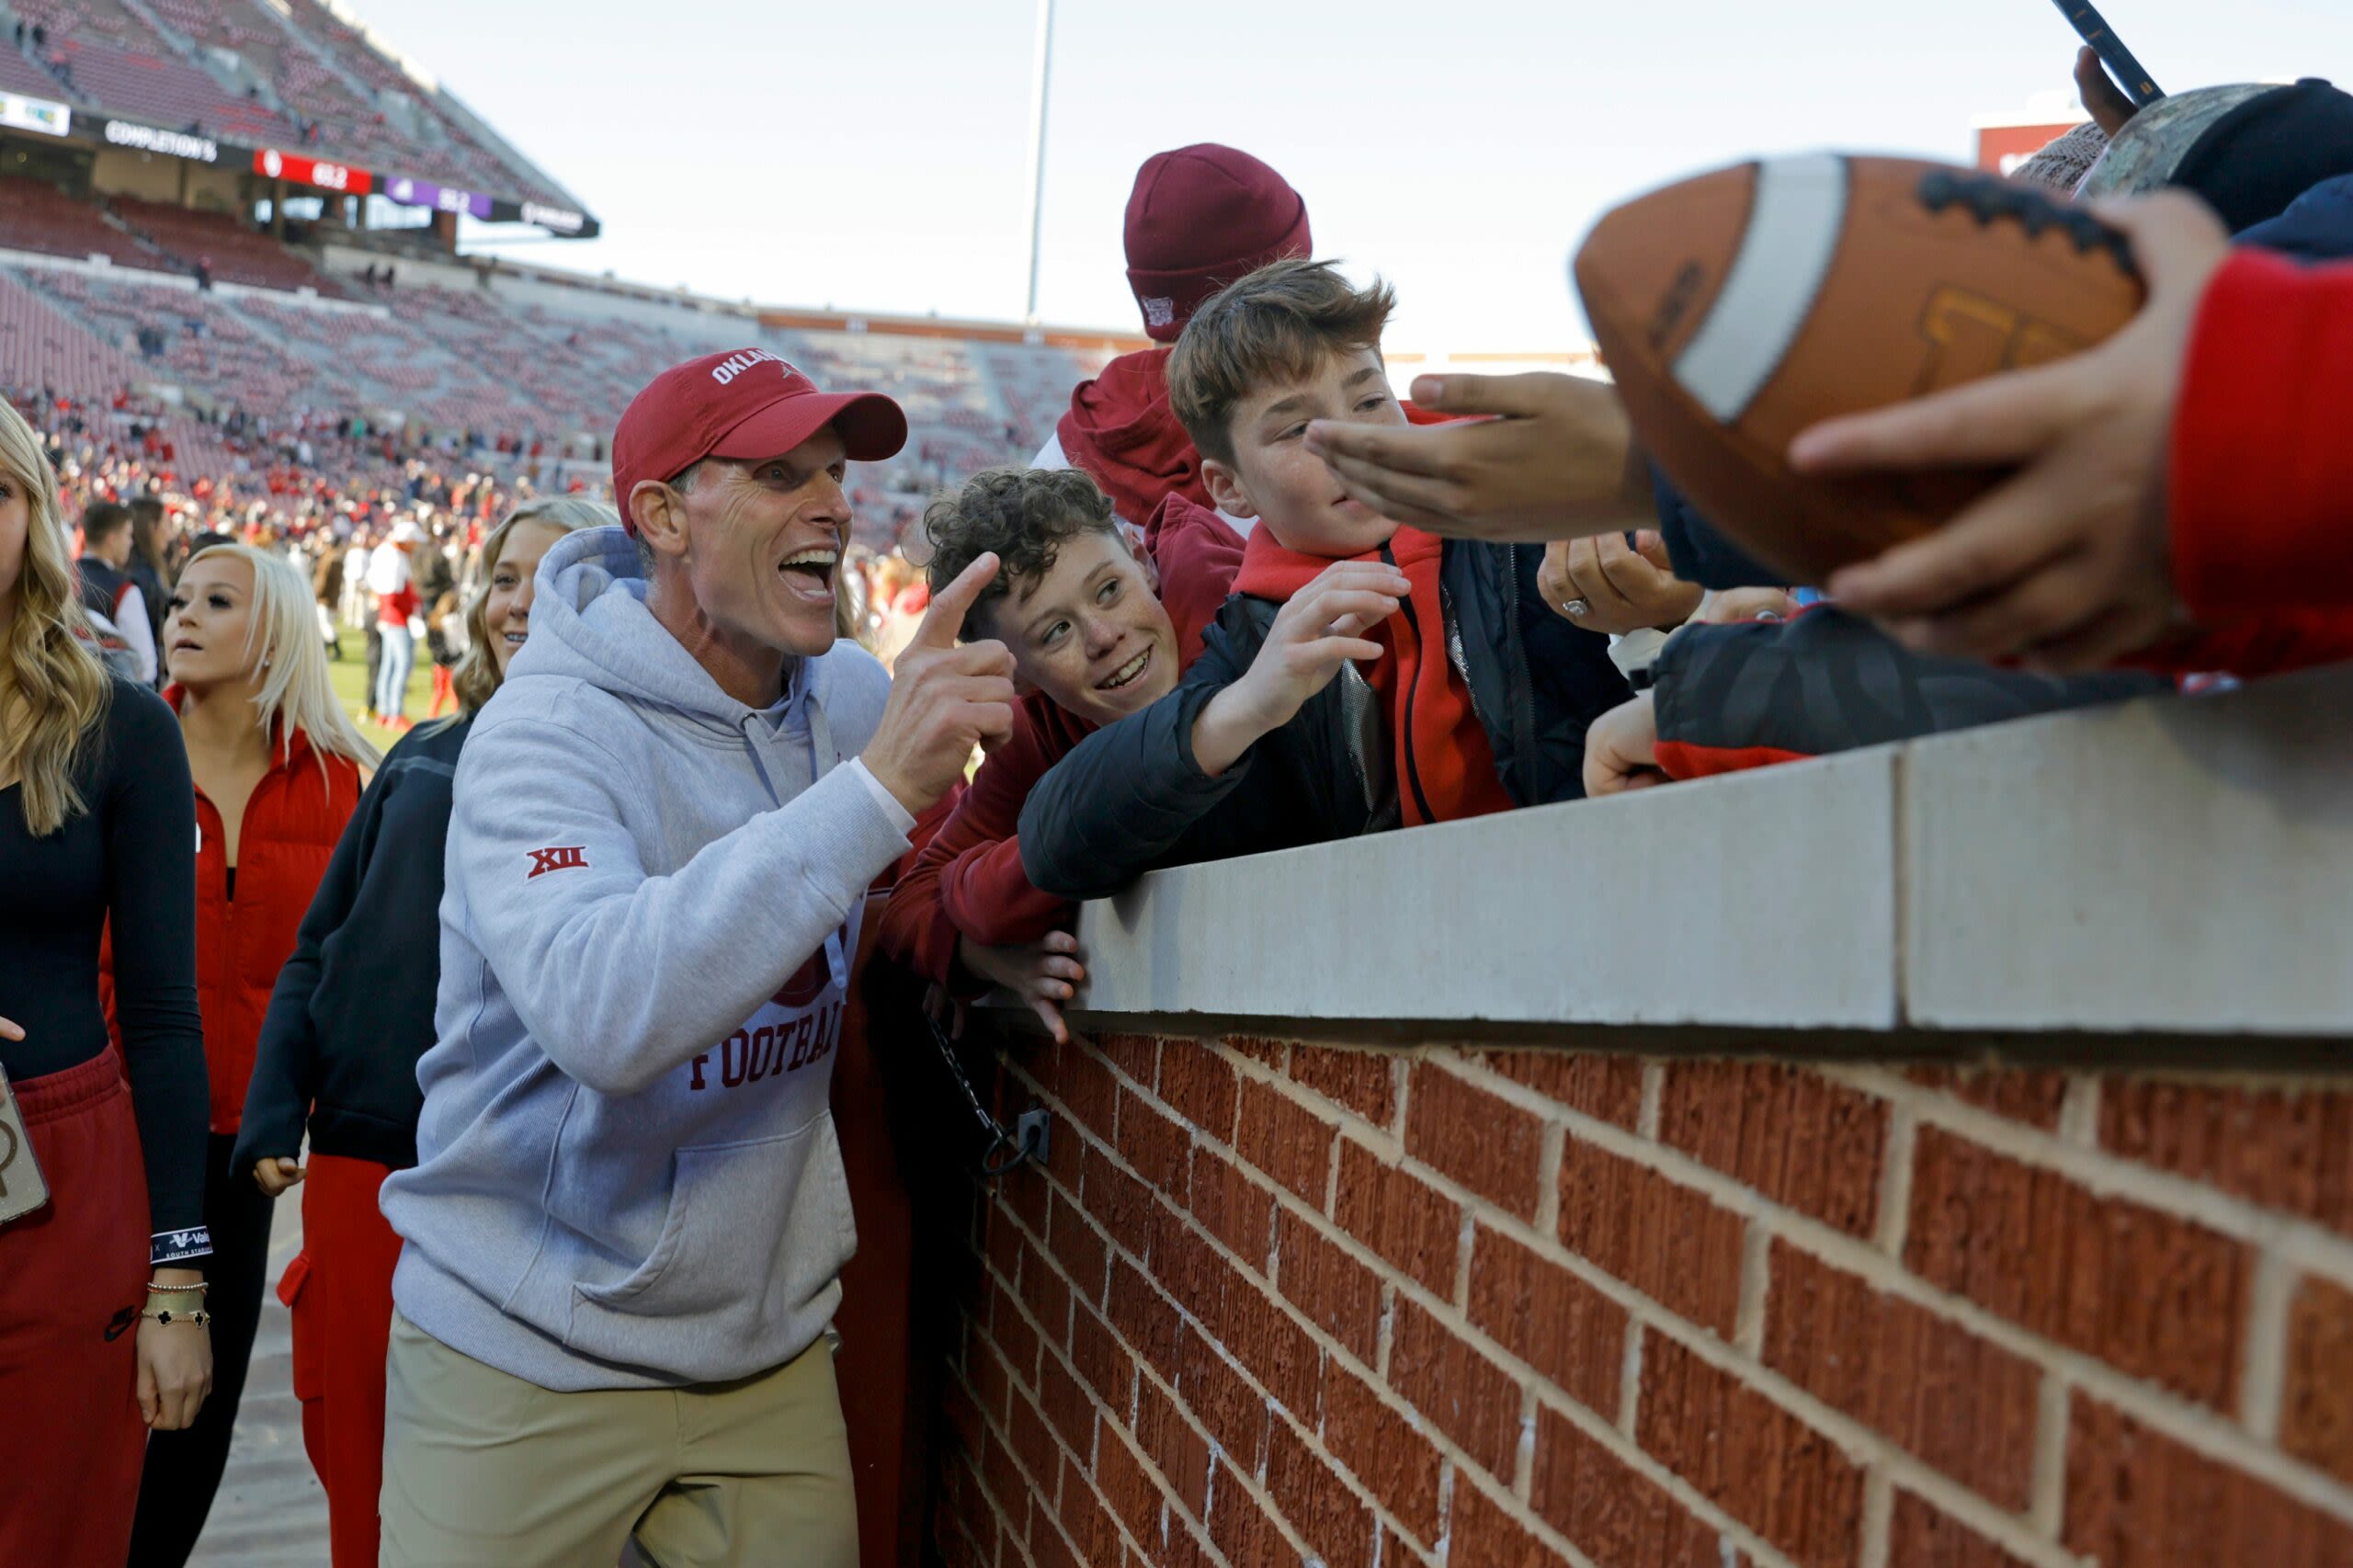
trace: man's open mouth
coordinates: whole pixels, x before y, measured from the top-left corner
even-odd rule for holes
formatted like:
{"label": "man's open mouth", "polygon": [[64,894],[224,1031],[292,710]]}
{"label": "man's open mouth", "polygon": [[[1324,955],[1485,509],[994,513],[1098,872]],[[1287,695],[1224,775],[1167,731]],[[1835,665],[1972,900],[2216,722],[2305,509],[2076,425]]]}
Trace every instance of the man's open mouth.
{"label": "man's open mouth", "polygon": [[1148,667],[1153,655],[1152,648],[1147,646],[1099,684],[1097,689],[1104,691],[1116,691],[1133,684]]}
{"label": "man's open mouth", "polygon": [[802,551],[787,557],[779,565],[779,571],[795,590],[805,597],[831,598],[833,591],[833,578],[840,556],[835,549],[819,547]]}

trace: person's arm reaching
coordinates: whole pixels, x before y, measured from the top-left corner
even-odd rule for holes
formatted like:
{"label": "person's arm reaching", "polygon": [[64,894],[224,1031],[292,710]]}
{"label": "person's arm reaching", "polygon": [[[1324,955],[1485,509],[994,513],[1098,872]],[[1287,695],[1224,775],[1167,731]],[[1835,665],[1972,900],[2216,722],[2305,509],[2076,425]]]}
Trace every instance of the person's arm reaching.
{"label": "person's arm reaching", "polygon": [[1281,608],[1256,653],[1244,669],[1219,627],[1206,635],[1204,651],[1176,691],[1142,711],[1091,734],[1033,789],[1022,811],[1018,841],[1028,879],[1040,889],[1074,901],[1108,895],[1155,867],[1231,858],[1290,845],[1295,825],[1274,798],[1285,786],[1279,774],[1254,765],[1256,743],[1286,723],[1351,660],[1381,656],[1381,646],[1358,633],[1393,611],[1409,588],[1401,572],[1370,562],[1341,562],[1327,570]]}
{"label": "person's arm reaching", "polygon": [[1647,472],[1617,392],[1608,382],[1551,371],[1509,377],[1459,375],[1417,378],[1411,397],[1424,411],[1470,416],[1444,424],[1402,426],[1320,420],[1309,424],[1304,439],[1347,494],[1385,517],[1441,535],[1525,541],[1567,539],[1640,528],[1652,510]]}
{"label": "person's arm reaching", "polygon": [[1654,670],[1654,762],[1669,778],[1686,779],[1995,723],[2029,715],[2117,701],[2168,689],[2166,682],[2150,675],[2118,671],[2062,678],[1912,653],[1870,623],[1824,605],[1786,620],[1688,625],[1670,639]]}
{"label": "person's arm reaching", "polygon": [[1015,802],[1016,831],[998,840],[976,845],[957,855],[939,870],[940,905],[959,933],[981,946],[1002,948],[1034,942],[1057,927],[1070,915],[1069,902],[1030,885],[1022,865],[1017,833],[1018,801]]}
{"label": "person's arm reaching", "polygon": [[1284,725],[1350,661],[1380,658],[1382,648],[1361,633],[1393,615],[1411,589],[1408,580],[1396,567],[1367,562],[1341,562],[1326,569],[1282,607],[1247,672],[1220,690],[1200,711],[1187,740],[1190,760],[1206,778],[1224,774],[1262,736]]}
{"label": "person's arm reaching", "polygon": [[2200,306],[2186,359],[2171,447],[2169,503],[2174,583],[2192,618],[2205,625],[2286,606],[2353,608],[2353,263],[2310,268],[2244,250],[2215,274]]}
{"label": "person's arm reaching", "polygon": [[[2038,671],[2063,672],[2098,667],[2184,627],[2168,561],[2165,466],[2187,350],[2209,282],[2229,256],[2228,237],[2210,210],[2187,194],[2165,193],[2137,202],[2099,208],[2103,218],[2126,233],[2150,291],[2139,315],[2104,344],[2050,364],[1992,377],[1889,408],[1828,421],[1800,434],[1789,453],[1796,470],[1819,474],[2016,465],[2016,471],[1937,530],[1835,574],[1826,587],[1847,608],[1883,622],[1900,641],[1922,653],[1984,659],[2018,658]],[[2216,499],[2240,527],[2269,496],[2258,481]],[[2321,450],[2290,442],[2283,455],[2290,469],[2332,460]],[[2315,574],[2308,560],[2295,569],[2304,581]],[[2280,460],[2283,449],[2266,446],[2266,460]]]}

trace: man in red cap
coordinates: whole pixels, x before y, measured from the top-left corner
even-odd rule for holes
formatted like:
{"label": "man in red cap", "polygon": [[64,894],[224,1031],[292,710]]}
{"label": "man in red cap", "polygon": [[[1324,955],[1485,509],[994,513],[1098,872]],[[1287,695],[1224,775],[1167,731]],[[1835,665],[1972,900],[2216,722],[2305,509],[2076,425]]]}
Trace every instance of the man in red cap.
{"label": "man in red cap", "polygon": [[1013,661],[1001,642],[955,643],[963,613],[997,569],[986,555],[938,596],[892,680],[865,651],[834,638],[834,592],[851,523],[846,465],[891,456],[906,437],[904,414],[877,393],[826,393],[771,352],[751,348],[689,360],[657,376],[624,413],[611,449],[622,526],[572,533],[542,561],[528,641],[460,754],[448,845],[436,1045],[421,1059],[417,1165],[385,1180],[382,1210],[403,1240],[389,1354],[381,1561],[404,1568],[537,1568],[613,1562],[632,1537],[654,1562],[852,1568],[858,1559],[848,1456],[827,1338],[855,1232],[828,1104],[831,1064],[867,887],[906,850],[914,822],[959,778],[975,744],[1010,732]]}
{"label": "man in red cap", "polygon": [[[1199,454],[1168,404],[1165,370],[1172,347],[1197,308],[1219,289],[1275,260],[1310,256],[1312,239],[1304,199],[1273,169],[1250,154],[1212,142],[1155,153],[1140,168],[1126,210],[1124,237],[1129,279],[1155,347],[1120,357],[1074,391],[1071,408],[1031,465],[1040,468],[1080,467],[1103,488],[1122,520],[1141,528],[1170,492],[1180,493],[1206,510],[1215,508],[1200,477]],[[1249,525],[1227,518],[1240,531]]]}

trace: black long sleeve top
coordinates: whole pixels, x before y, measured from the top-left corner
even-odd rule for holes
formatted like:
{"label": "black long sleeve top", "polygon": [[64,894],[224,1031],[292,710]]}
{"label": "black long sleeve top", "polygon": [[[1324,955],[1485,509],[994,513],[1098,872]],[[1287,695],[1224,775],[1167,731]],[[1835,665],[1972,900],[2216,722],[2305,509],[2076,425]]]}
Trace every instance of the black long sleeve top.
{"label": "black long sleeve top", "polygon": [[194,790],[177,719],[152,689],[117,677],[100,733],[85,744],[74,773],[86,810],[44,838],[33,838],[23,817],[20,782],[0,791],[0,1013],[23,1027],[23,1041],[0,1040],[0,1066],[18,1084],[84,1063],[110,1047],[98,979],[101,934],[111,920],[118,1017],[148,1184],[153,1260],[163,1265],[210,1253],[203,1210],[209,1096],[196,983]]}
{"label": "black long sleeve top", "polygon": [[393,747],[347,824],[273,991],[259,1040],[231,1168],[248,1173],[260,1159],[297,1154],[307,1120],[313,1153],[371,1160],[398,1169],[415,1163],[415,1132],[423,1104],[415,1063],[434,1041],[441,898],[455,765],[472,720],[471,715],[452,725],[418,728]]}

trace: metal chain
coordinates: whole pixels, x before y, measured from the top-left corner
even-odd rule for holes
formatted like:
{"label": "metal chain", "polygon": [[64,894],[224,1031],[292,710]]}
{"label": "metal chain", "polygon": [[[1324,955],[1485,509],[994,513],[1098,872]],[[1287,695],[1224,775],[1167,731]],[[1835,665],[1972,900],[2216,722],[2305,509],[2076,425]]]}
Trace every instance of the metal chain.
{"label": "metal chain", "polygon": [[993,1179],[1012,1171],[1030,1157],[983,1104],[956,1051],[953,1041],[927,1012],[924,1014],[925,1024],[949,1073],[989,1140],[980,1158],[980,1170],[984,1178]]}

